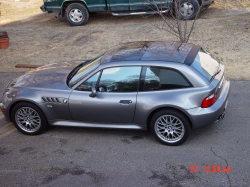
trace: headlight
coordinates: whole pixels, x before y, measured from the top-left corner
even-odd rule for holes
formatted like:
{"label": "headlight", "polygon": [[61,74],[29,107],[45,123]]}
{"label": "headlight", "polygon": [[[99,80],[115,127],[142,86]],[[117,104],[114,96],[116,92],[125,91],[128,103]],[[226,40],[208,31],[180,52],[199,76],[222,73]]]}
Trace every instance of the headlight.
{"label": "headlight", "polygon": [[5,88],[5,93],[4,91],[3,95],[10,90],[9,88],[14,86],[16,84],[18,77],[14,79],[7,84]]}
{"label": "headlight", "polygon": [[16,84],[18,77],[14,79],[6,85],[6,88],[12,87]]}

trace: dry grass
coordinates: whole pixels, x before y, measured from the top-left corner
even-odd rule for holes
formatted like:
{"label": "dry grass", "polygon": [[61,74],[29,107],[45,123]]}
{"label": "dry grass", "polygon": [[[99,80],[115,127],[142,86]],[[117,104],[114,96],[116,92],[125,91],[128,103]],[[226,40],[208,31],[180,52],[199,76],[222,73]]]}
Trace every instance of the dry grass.
{"label": "dry grass", "polygon": [[[5,50],[0,50],[0,72],[8,72],[25,71],[25,69],[15,69],[14,66],[19,63],[32,64],[44,64],[93,58],[101,54],[115,45],[126,42],[151,40],[166,40],[170,41],[174,38],[163,31],[154,28],[151,23],[162,20],[156,15],[147,18],[138,16],[132,17],[114,17],[107,13],[103,13],[91,14],[89,21],[85,26],[79,27],[73,27],[69,26],[65,19],[55,19],[53,14],[41,13],[38,7],[43,1],[27,0],[27,2],[1,2],[0,30],[4,30],[8,32],[10,39],[10,47]],[[226,65],[226,76],[235,80],[250,80],[250,55],[249,51],[250,47],[250,24],[249,1],[243,0],[234,4],[232,0],[220,0],[213,4],[209,9],[202,11],[196,24],[196,28],[189,42],[199,44],[203,46],[219,57]],[[11,14],[11,7],[9,13],[1,8],[6,5],[13,6],[16,3],[15,7],[27,7]],[[33,2],[34,6],[30,6]]]}

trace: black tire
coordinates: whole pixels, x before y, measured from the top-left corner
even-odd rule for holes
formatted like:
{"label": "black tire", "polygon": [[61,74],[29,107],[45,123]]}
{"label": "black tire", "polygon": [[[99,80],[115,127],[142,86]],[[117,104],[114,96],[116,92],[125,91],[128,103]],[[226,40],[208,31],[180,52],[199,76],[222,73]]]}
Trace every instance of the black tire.
{"label": "black tire", "polygon": [[[172,146],[176,146],[181,144],[186,141],[191,131],[191,126],[189,121],[186,117],[185,115],[178,111],[170,109],[163,109],[165,110],[161,110],[154,114],[151,120],[150,128],[156,139],[163,144]],[[172,122],[169,121],[172,120]],[[176,136],[176,138],[173,137]]]}
{"label": "black tire", "polygon": [[[66,18],[69,24],[73,26],[81,26],[83,25],[88,21],[89,17],[89,13],[86,7],[83,5],[79,3],[73,3],[69,5],[66,9]],[[80,16],[76,17],[74,17],[70,14],[75,11],[78,12]]]}
{"label": "black tire", "polygon": [[[191,6],[192,7],[191,12],[193,13],[189,14],[191,15],[185,16],[183,11],[181,10],[176,12],[179,12],[180,16],[180,20],[193,20],[195,19],[200,7],[200,5],[198,1],[196,0],[181,0],[180,3],[180,5],[177,5],[178,11],[179,9],[179,8],[184,6],[184,4],[187,4]],[[173,11],[176,15],[175,7],[173,4]]]}
{"label": "black tire", "polygon": [[[47,129],[48,125],[47,120],[45,116],[41,110],[35,105],[31,103],[27,102],[22,102],[15,105],[11,113],[11,117],[12,121],[17,129],[24,134],[29,135],[37,135],[42,133]],[[26,114],[25,112],[26,110]]]}

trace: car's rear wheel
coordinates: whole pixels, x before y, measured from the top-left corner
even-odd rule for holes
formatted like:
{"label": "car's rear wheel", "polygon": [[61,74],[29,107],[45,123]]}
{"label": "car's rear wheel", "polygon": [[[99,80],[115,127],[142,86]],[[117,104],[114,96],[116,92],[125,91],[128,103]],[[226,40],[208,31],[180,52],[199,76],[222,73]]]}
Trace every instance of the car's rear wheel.
{"label": "car's rear wheel", "polygon": [[47,122],[47,120],[42,111],[35,105],[31,103],[25,102],[21,102],[14,106],[13,111],[12,109],[11,117],[12,121],[18,130],[23,133],[29,135],[36,135],[41,133],[45,131],[48,125]]}
{"label": "car's rear wheel", "polygon": [[79,26],[83,25],[88,21],[89,17],[89,13],[86,7],[83,5],[79,3],[71,3],[66,9],[66,18],[69,24],[73,26]]}
{"label": "car's rear wheel", "polygon": [[161,110],[154,114],[151,121],[151,130],[157,140],[166,145],[170,145],[173,146],[179,145],[186,141],[190,133],[191,129],[189,120],[181,113],[175,110],[169,109],[164,109],[166,110]]}

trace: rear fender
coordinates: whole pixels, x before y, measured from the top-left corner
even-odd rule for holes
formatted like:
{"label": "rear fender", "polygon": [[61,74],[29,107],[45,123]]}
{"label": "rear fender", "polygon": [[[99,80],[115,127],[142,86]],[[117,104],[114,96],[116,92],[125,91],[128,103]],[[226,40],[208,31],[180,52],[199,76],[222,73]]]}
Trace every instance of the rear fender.
{"label": "rear fender", "polygon": [[79,3],[85,6],[87,9],[88,10],[87,4],[86,1],[82,0],[67,0],[63,2],[61,6],[61,16],[62,18],[65,17],[65,11],[68,6],[73,3]]}

